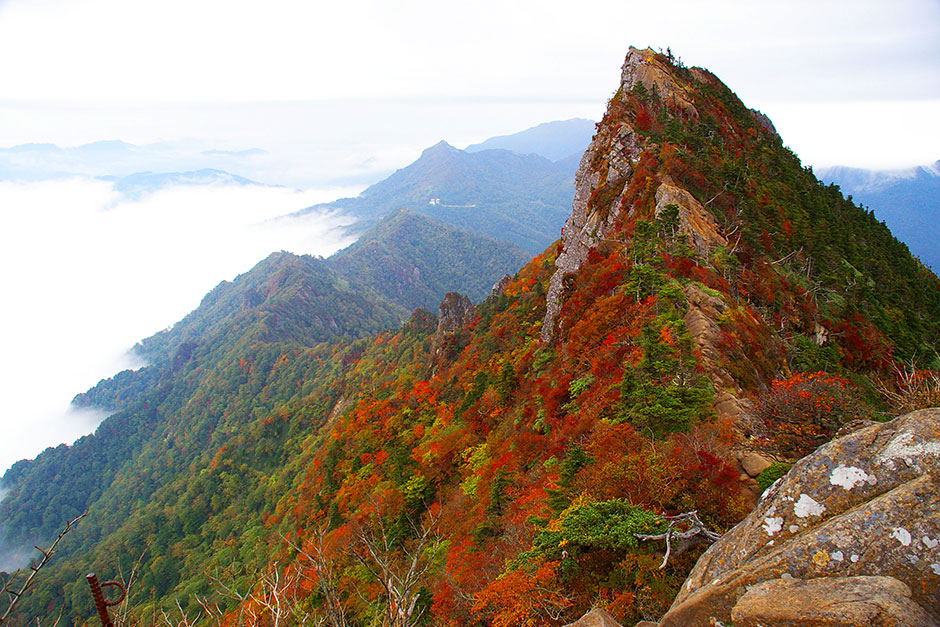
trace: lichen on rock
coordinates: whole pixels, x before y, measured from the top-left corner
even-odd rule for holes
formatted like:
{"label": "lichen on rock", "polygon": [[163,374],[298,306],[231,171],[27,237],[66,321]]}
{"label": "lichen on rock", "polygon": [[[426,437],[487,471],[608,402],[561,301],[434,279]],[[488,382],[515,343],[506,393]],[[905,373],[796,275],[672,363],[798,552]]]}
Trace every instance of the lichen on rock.
{"label": "lichen on rock", "polygon": [[[940,620],[940,566],[940,518],[940,447],[940,408],[912,412],[885,424],[874,424],[834,440],[795,464],[788,474],[772,486],[754,511],[704,553],[659,626],[695,626],[730,621],[733,609],[749,587],[781,578],[795,579],[893,577],[910,591],[909,598],[933,621]],[[772,620],[766,624],[812,624],[808,623],[779,623]]]}

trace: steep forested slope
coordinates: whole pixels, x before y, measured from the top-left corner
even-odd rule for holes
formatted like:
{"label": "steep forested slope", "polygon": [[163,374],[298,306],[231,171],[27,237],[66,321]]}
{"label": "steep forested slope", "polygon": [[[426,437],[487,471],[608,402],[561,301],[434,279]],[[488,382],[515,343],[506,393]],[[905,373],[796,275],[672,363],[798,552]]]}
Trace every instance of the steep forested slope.
{"label": "steep forested slope", "polygon": [[852,196],[855,201],[869,207],[878,219],[883,221],[897,237],[908,245],[913,253],[936,272],[940,269],[940,229],[937,218],[940,213],[940,160],[930,165],[898,171],[878,171],[841,167],[826,168],[818,173],[821,180],[839,185],[844,194]]}
{"label": "steep forested slope", "polygon": [[[117,504],[114,512],[123,512],[136,499],[146,499],[166,478],[179,472],[202,445],[199,438],[209,435],[222,415],[208,403],[193,404],[193,397],[212,389],[208,381],[236,363],[243,372],[225,374],[228,384],[240,383],[214,395],[220,398],[237,390],[254,389],[257,384],[249,383],[248,366],[239,361],[263,346],[305,346],[340,337],[354,338],[398,326],[406,310],[369,292],[364,286],[352,287],[328,268],[324,260],[282,252],[273,254],[233,282],[223,282],[203,298],[200,307],[171,328],[142,341],[141,351],[152,363],[139,371],[122,373],[77,397],[75,401],[121,411],[104,422],[93,436],[82,437],[73,447],[61,446],[40,455],[35,461],[19,461],[4,475],[3,484],[14,487],[2,504],[2,530],[8,542],[25,542],[53,536],[63,521],[85,510],[110,489]],[[125,466],[144,481],[137,481],[125,500],[114,497],[115,483]],[[160,470],[145,460],[148,445],[167,455]],[[189,446],[173,450],[173,437],[193,438]],[[270,366],[270,356],[258,357],[262,371]]]}
{"label": "steep forested slope", "polygon": [[383,218],[353,244],[330,257],[327,262],[340,275],[355,283],[368,286],[386,298],[402,305],[410,311],[418,307],[435,308],[447,292],[459,290],[475,301],[482,300],[491,290],[495,282],[504,275],[515,273],[529,258],[517,248],[507,243],[461,231],[407,210],[399,210]]}
{"label": "steep forested slope", "polygon": [[[159,414],[129,462],[90,501],[89,514],[23,607],[26,615],[54,616],[62,606],[73,625],[93,615],[81,575],[93,569],[106,577],[139,561],[139,575],[129,594],[132,620],[145,625],[158,609],[202,617],[209,624],[322,622],[333,625],[561,625],[600,603],[625,622],[663,613],[701,549],[675,550],[663,567],[662,544],[636,538],[665,530],[664,516],[694,510],[709,529],[723,532],[747,513],[758,487],[738,462],[744,454],[786,463],[826,440],[848,419],[879,416],[898,359],[933,354],[940,327],[940,283],[871,215],[816,180],[783,145],[767,118],[746,108],[714,75],[650,50],[630,50],[615,94],[578,171],[574,204],[562,237],[478,306],[449,295],[438,317],[418,309],[403,327],[368,338],[305,344],[260,334],[225,344],[205,362],[188,360],[161,385],[136,391],[122,415]],[[47,477],[74,459],[67,451],[20,469],[19,482],[42,464]]]}

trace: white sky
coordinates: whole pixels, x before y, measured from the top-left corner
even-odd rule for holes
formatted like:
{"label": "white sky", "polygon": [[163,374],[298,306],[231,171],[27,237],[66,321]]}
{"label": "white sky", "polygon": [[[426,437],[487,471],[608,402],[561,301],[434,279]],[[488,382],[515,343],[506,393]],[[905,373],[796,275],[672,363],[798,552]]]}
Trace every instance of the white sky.
{"label": "white sky", "polygon": [[[194,136],[243,145],[295,141],[312,145],[334,139],[324,125],[344,133],[355,130],[357,120],[340,115],[330,122],[305,120],[300,109],[287,116],[261,103],[398,100],[408,106],[370,115],[378,160],[413,157],[430,142],[445,138],[456,145],[570,116],[598,117],[616,84],[627,45],[669,47],[686,62],[711,69],[750,105],[769,113],[790,146],[807,162],[819,165],[899,166],[935,161],[940,153],[940,3],[935,0],[791,0],[770,2],[681,0],[668,3],[630,0],[583,0],[578,3],[543,0],[480,0],[476,2],[349,0],[342,2],[268,0],[264,3],[235,0],[0,0],[0,115],[0,146],[29,141],[77,142],[114,138],[138,142]],[[442,114],[448,103],[477,103],[476,110]],[[255,115],[240,115],[240,125],[218,111],[243,111],[252,102]],[[413,114],[430,105],[440,111],[432,120]],[[383,133],[411,134],[416,140],[388,139]],[[520,115],[529,105],[531,118]]]}

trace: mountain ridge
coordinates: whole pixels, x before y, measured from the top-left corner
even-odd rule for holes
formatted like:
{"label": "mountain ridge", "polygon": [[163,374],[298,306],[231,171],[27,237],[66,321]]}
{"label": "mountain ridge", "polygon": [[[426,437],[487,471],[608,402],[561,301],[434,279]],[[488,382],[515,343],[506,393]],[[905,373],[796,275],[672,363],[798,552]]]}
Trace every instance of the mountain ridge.
{"label": "mountain ridge", "polygon": [[366,189],[358,197],[341,199],[309,208],[303,211],[340,210],[358,218],[356,229],[367,227],[383,216],[400,208],[405,208],[462,229],[511,243],[531,255],[538,253],[557,237],[557,231],[569,209],[573,169],[570,161],[554,162],[537,155],[520,155],[504,150],[489,150],[473,153],[462,151],[442,141],[426,149],[416,161]]}
{"label": "mountain ridge", "polygon": [[547,122],[516,133],[488,138],[482,142],[467,146],[464,150],[468,152],[477,152],[488,149],[504,149],[521,154],[537,154],[555,162],[572,157],[580,158],[595,132],[595,123],[591,120],[580,118]]}
{"label": "mountain ridge", "polygon": [[937,217],[940,213],[940,160],[932,164],[899,170],[870,170],[837,166],[819,170],[820,179],[836,184],[855,201],[868,206],[921,260],[935,271],[940,270],[940,248],[937,244],[940,239]]}

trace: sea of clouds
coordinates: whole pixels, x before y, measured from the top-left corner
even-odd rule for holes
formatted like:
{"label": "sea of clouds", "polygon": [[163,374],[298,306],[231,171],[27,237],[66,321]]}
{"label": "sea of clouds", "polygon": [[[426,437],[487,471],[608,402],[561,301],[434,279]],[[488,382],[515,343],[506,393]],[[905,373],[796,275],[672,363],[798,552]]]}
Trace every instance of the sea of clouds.
{"label": "sea of clouds", "polygon": [[327,256],[353,241],[341,229],[350,219],[334,214],[289,215],[299,209],[358,192],[360,188],[337,188],[300,191],[283,187],[230,183],[168,185],[143,194],[124,196],[109,181],[77,177],[25,182],[0,181],[0,265],[4,270],[1,286],[3,301],[0,345],[5,350],[0,365],[0,391],[5,403],[0,418],[0,474],[17,460],[34,457],[46,447],[71,442],[89,432],[106,416],[103,412],[70,408],[73,396],[121,370],[143,365],[128,351],[137,341],[173,324],[198,305],[203,295],[222,280],[230,280],[276,250]]}

